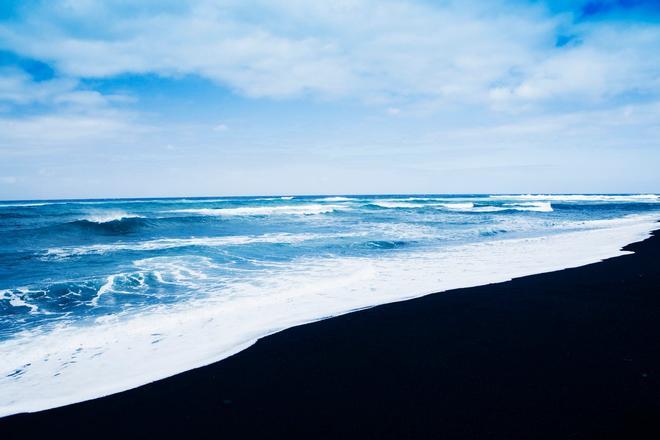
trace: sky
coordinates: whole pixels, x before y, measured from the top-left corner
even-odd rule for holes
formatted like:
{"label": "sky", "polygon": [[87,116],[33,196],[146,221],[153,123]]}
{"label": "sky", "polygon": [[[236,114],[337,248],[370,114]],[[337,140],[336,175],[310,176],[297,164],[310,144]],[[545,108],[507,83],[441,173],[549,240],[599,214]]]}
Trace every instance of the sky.
{"label": "sky", "polygon": [[660,2],[625,0],[580,1],[466,0],[336,0],[325,2],[298,0],[192,0],[185,2],[170,0],[3,0],[0,4],[0,199],[28,199],[298,194],[509,193],[643,193],[660,191]]}

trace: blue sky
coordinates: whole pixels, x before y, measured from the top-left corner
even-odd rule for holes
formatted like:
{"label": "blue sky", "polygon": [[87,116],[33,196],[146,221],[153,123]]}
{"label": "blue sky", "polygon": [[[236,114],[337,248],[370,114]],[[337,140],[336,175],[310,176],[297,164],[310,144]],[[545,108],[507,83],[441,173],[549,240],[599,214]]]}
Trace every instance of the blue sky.
{"label": "blue sky", "polygon": [[660,7],[658,1],[408,1],[352,0],[313,2],[299,0],[239,1],[5,0],[0,5],[0,199],[278,194],[534,192],[660,192]]}

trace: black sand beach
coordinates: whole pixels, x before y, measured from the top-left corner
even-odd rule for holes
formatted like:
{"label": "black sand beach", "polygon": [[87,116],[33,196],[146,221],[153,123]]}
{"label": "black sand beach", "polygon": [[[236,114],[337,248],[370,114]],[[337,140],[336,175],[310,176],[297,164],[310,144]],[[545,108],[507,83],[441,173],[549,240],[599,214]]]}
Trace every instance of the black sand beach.
{"label": "black sand beach", "polygon": [[189,438],[392,438],[487,439],[660,439],[660,233],[647,240],[626,247],[636,253],[588,266],[521,278],[505,283],[452,291],[379,307],[283,331],[224,361],[112,396],[52,410],[0,419],[0,439],[129,437],[179,436]]}

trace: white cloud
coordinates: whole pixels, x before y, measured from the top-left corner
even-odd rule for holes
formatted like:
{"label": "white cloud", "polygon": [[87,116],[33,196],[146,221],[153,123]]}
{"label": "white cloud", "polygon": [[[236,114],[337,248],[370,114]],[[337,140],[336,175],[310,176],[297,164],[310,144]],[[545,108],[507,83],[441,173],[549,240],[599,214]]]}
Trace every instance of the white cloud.
{"label": "white cloud", "polygon": [[4,183],[5,184],[15,184],[18,180],[16,177],[12,176],[1,176],[0,178],[0,182]]}
{"label": "white cloud", "polygon": [[24,105],[39,104],[72,108],[80,110],[92,110],[107,107],[115,103],[123,103],[132,102],[132,97],[121,95],[104,95],[94,90],[87,90],[81,89],[79,80],[68,77],[37,81],[24,72],[16,69],[0,69],[0,103],[6,104],[8,110],[15,105]]}
{"label": "white cloud", "polygon": [[560,50],[534,64],[527,67],[525,76],[514,85],[493,87],[490,91],[490,96],[496,104],[506,102],[517,104],[527,101],[538,101],[552,99],[588,99],[593,102],[604,101],[629,92],[640,94],[657,95],[660,91],[660,60],[652,55],[660,46],[660,28],[641,25],[618,28],[612,25],[600,24],[599,28],[587,28],[583,30],[586,39],[583,44]]}
{"label": "white cloud", "polygon": [[[438,6],[400,1],[359,0],[335,2],[263,1],[247,6],[241,2],[198,0],[177,8],[168,3],[160,13],[147,13],[154,3],[146,3],[146,11],[127,10],[126,2],[109,1],[102,4],[79,1],[51,2],[30,9],[22,22],[0,26],[0,37],[6,48],[54,63],[59,71],[71,77],[105,77],[126,73],[153,73],[172,76],[191,74],[201,75],[252,97],[287,97],[310,93],[323,97],[356,96],[369,102],[440,99],[446,102],[531,101],[558,98],[599,99],[637,87],[658,89],[657,78],[660,61],[651,55],[660,43],[660,31],[649,24],[632,27],[617,24],[606,26],[572,25],[570,15],[553,16],[538,5],[447,1]],[[567,28],[580,34],[581,44],[554,47],[558,31]],[[103,29],[91,28],[102,19]]]}
{"label": "white cloud", "polygon": [[0,118],[0,155],[6,159],[10,156],[32,155],[36,154],[47,155],[68,150],[80,151],[102,148],[107,146],[118,147],[125,145],[135,145],[137,140],[146,140],[153,129],[138,122],[124,114],[111,111],[91,113],[69,113],[59,112],[20,118],[12,117]]}
{"label": "white cloud", "polygon": [[[326,174],[354,191],[369,191],[394,182],[387,176],[363,186],[365,171],[400,176],[395,182],[419,182],[418,169],[427,168],[428,186],[416,186],[417,190],[446,190],[436,169],[488,166],[555,164],[563,175],[576,168],[573,152],[592,170],[579,178],[601,178],[600,162],[607,162],[630,182],[657,183],[658,143],[660,136],[660,58],[660,29],[656,24],[619,21],[577,22],[569,14],[555,15],[537,3],[456,1],[348,0],[313,2],[299,0],[215,1],[52,0],[29,5],[16,20],[0,22],[0,48],[49,63],[56,77],[41,82],[18,70],[0,70],[0,169],[0,174],[19,178],[8,194],[30,181],[33,194],[58,189],[54,179],[29,180],[41,169],[51,170],[58,179],[72,179],[70,194],[84,190],[98,197],[98,189],[76,183],[80,175],[104,176],[105,194],[116,194],[115,187],[144,186],[165,195],[185,190],[192,194],[209,194],[209,182],[218,181],[218,191],[276,191],[262,182],[287,181],[279,192],[292,192],[310,177]],[[132,98],[93,90],[94,78],[110,78],[124,74],[153,74],[186,81],[194,74],[248,97],[297,100],[293,105],[276,106],[258,99],[210,103],[212,94],[178,108],[187,89],[157,90],[158,98],[127,108]],[[112,84],[147,95],[153,90],[120,78]],[[164,169],[182,168],[180,179],[162,179]],[[559,35],[573,35],[572,43],[555,47]],[[344,169],[355,169],[355,180],[343,180]],[[297,168],[283,178],[281,169],[295,163]],[[626,155],[626,151],[645,147],[644,154]],[[122,162],[107,174],[108,161]],[[561,180],[550,173],[546,177],[549,183]],[[29,111],[12,113],[17,106],[25,106]],[[497,184],[491,177],[483,185]]]}
{"label": "white cloud", "polygon": [[49,102],[58,97],[72,93],[77,85],[77,81],[70,79],[55,79],[46,81],[38,82],[33,81],[31,77],[23,72],[15,69],[5,69],[0,71],[0,102],[7,102],[13,104],[25,104]]}
{"label": "white cloud", "polygon": [[[30,12],[25,22],[0,26],[0,36],[7,46],[28,55],[53,62],[61,72],[76,77],[103,77],[126,73],[158,73],[163,75],[196,74],[212,79],[251,96],[291,96],[309,92],[323,96],[357,96],[367,99],[382,99],[420,95],[439,97],[469,97],[483,95],[491,83],[506,77],[510,69],[532,64],[537,51],[552,43],[557,19],[543,16],[539,8],[519,7],[515,14],[503,13],[495,7],[465,2],[445,2],[441,8],[399,1],[356,0],[322,4],[294,1],[258,2],[247,11],[238,1],[213,2],[201,0],[192,3],[188,10],[169,13],[122,15],[123,2],[107,2],[95,7],[88,2],[70,1],[62,5],[46,3]],[[103,31],[79,32],[106,14]],[[251,20],[246,17],[255,15],[263,19]]]}

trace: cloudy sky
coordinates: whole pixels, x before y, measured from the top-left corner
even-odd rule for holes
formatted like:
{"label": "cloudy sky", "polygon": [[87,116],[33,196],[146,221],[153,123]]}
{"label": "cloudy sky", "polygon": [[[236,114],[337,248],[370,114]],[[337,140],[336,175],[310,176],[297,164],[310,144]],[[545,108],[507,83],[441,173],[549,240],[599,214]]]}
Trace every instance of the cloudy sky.
{"label": "cloudy sky", "polygon": [[522,1],[340,0],[313,2],[302,0],[237,1],[3,0],[0,4],[0,199],[290,194],[557,192],[660,192],[660,8],[657,1]]}

